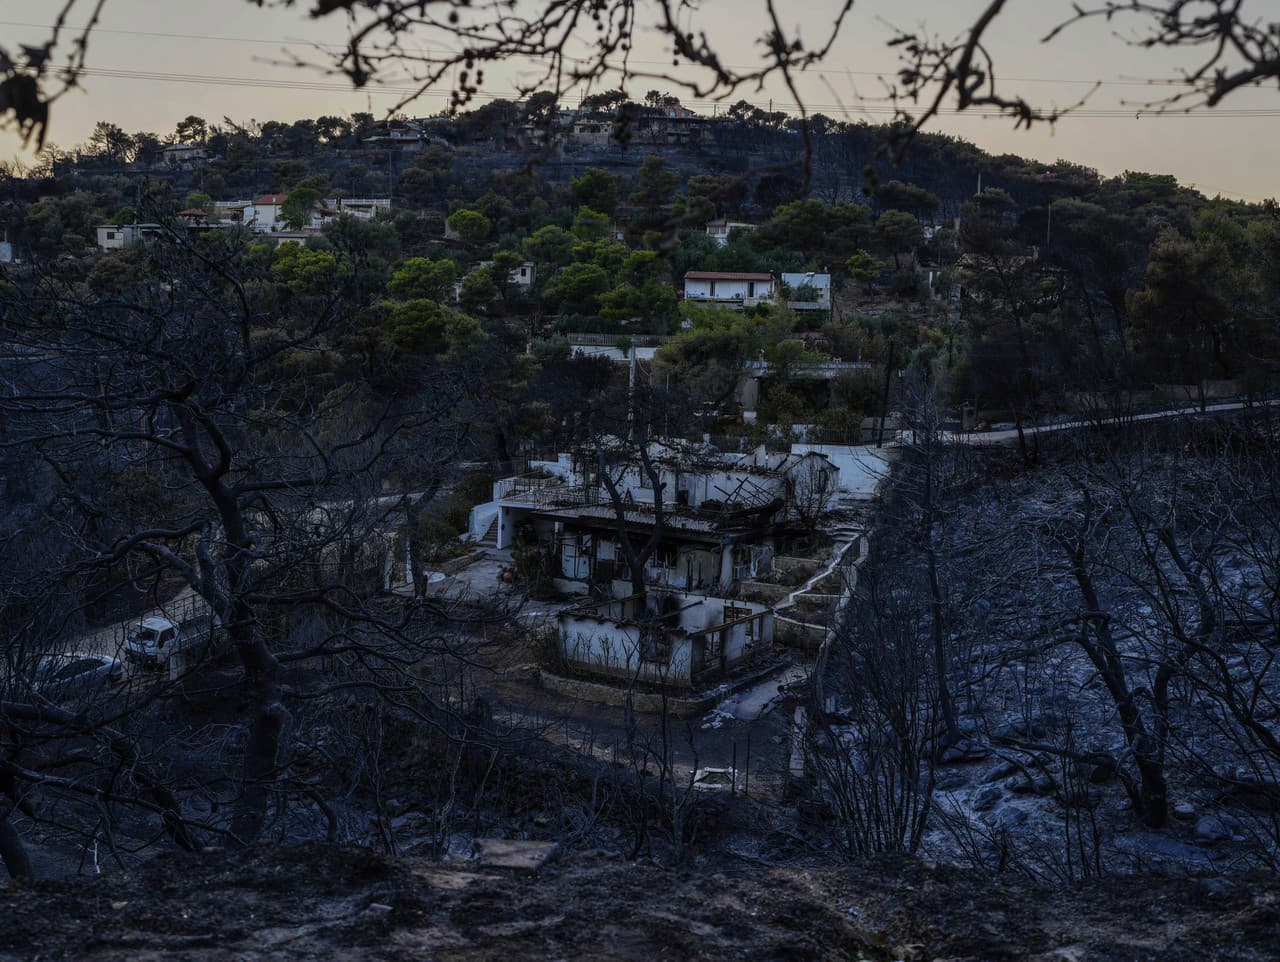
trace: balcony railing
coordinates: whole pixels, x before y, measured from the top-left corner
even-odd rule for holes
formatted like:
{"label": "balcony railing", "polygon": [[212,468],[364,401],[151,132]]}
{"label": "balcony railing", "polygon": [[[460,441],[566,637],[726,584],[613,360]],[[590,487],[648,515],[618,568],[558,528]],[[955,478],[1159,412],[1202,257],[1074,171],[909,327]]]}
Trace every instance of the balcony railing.
{"label": "balcony railing", "polygon": [[600,493],[598,488],[584,485],[571,485],[559,478],[549,478],[521,476],[499,480],[496,500],[541,508],[586,506],[600,503]]}
{"label": "balcony railing", "polygon": [[612,347],[625,343],[635,347],[642,347],[659,346],[669,342],[674,339],[669,336],[646,334],[636,334],[632,335],[616,334],[585,333],[585,334],[568,334],[567,339],[571,346],[597,346]]}

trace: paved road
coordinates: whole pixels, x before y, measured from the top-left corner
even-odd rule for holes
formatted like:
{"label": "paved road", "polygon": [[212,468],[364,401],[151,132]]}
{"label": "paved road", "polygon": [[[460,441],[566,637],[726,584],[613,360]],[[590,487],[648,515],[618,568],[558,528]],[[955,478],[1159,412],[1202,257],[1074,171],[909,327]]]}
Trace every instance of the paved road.
{"label": "paved road", "polygon": [[[1251,403],[1240,401],[1222,402],[1206,405],[1203,409],[1197,405],[1140,414],[1092,419],[1079,419],[1044,425],[1026,425],[1023,430],[1027,436],[1113,424],[1127,424],[1168,419],[1187,416],[1220,414],[1267,406],[1280,405],[1280,399]],[[955,433],[947,435],[947,440],[967,444],[990,444],[1016,442],[1018,438],[1017,428],[1007,430],[972,433]],[[902,432],[902,436],[909,436],[910,432]]]}

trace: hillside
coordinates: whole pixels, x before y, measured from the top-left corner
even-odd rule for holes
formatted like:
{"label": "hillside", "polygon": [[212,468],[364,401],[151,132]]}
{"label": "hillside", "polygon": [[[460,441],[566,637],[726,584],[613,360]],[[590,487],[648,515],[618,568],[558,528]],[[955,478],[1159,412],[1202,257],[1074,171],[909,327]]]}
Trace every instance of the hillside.
{"label": "hillside", "polygon": [[46,883],[0,892],[0,960],[205,960],[344,959],[354,961],[414,958],[459,962],[484,959],[647,960],[819,960],[823,959],[1078,960],[1187,962],[1278,959],[1275,932],[1280,920],[1280,884],[1273,877],[1238,880],[1232,884],[1136,878],[1047,893],[914,861],[881,861],[848,867],[773,868],[754,863],[701,861],[681,869],[594,859],[551,863],[535,877],[458,863],[384,859],[365,850],[304,846],[253,856],[212,853],[201,859],[168,856],[131,875]]}

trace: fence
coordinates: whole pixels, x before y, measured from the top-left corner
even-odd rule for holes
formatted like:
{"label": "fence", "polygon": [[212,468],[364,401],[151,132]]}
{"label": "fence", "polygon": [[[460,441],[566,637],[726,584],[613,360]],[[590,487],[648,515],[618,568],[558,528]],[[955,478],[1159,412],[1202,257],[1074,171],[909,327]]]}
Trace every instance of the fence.
{"label": "fence", "polygon": [[558,478],[513,477],[500,480],[496,486],[496,500],[516,503],[538,508],[587,506],[600,503],[601,497],[598,487],[586,485],[570,485]]}

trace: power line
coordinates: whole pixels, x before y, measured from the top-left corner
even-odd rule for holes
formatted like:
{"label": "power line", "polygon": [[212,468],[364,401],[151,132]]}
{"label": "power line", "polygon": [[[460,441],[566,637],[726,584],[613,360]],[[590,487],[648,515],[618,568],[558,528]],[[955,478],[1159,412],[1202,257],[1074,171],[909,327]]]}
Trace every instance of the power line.
{"label": "power line", "polygon": [[[267,89],[324,92],[450,100],[453,92],[440,89],[423,89],[413,84],[373,84],[357,89],[345,82],[147,71],[111,68],[83,68],[80,73],[89,77],[163,83],[182,83]],[[1248,108],[1221,107],[1196,111],[1179,110],[1164,112],[1126,107],[1079,107],[1064,114],[1064,119],[1091,119],[1150,120],[1166,118],[1258,119],[1280,117],[1280,107]],[[851,103],[817,103],[807,100],[803,106],[808,113],[835,112],[892,117],[897,115],[897,110],[891,103],[854,97]],[[1006,116],[995,110],[944,108],[938,112],[942,116],[994,119]],[[521,95],[515,92],[478,91],[476,98],[489,101],[518,99]],[[708,109],[725,107],[721,100],[682,100],[686,107]],[[771,107],[799,111],[800,104],[773,101]],[[566,105],[581,104],[585,96],[561,98]],[[765,109],[764,103],[749,103],[754,108]]]}
{"label": "power line", "polygon": [[[119,29],[95,27],[93,33],[221,42],[262,44],[274,46],[298,44],[333,50],[345,50],[347,45],[292,38],[236,37],[215,35]],[[1189,81],[1165,78],[1137,78],[1109,80],[1079,78],[1003,77],[1004,81],[1015,83],[1034,83],[1089,86],[1147,87],[1163,85],[1193,87]],[[875,71],[809,67],[803,73],[820,76],[881,78],[893,74],[895,70]],[[54,25],[0,20],[0,25],[47,30],[52,30]],[[643,66],[671,66],[669,61],[629,59],[627,63]],[[760,64],[724,64],[725,69],[740,70],[757,70]],[[594,63],[590,58],[565,57],[573,63]],[[66,29],[83,30],[83,26]]]}
{"label": "power line", "polygon": [[[215,41],[220,42],[266,44],[276,46],[283,44],[303,44],[333,49],[345,49],[344,45],[311,41],[300,38],[286,38],[236,37],[212,35],[116,29],[94,26],[92,34],[104,34],[138,36],[168,39],[181,39]],[[53,24],[41,24],[26,22],[0,20],[0,26],[21,27],[45,30],[53,30]],[[84,30],[83,26],[62,28],[74,32]]]}

